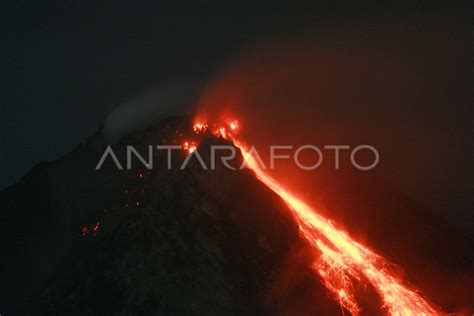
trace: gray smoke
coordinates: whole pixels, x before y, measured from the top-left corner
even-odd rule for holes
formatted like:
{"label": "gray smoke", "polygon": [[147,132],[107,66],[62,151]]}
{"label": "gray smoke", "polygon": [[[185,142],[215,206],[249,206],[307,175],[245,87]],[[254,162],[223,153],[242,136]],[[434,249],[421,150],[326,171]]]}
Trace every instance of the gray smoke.
{"label": "gray smoke", "polygon": [[106,142],[110,144],[116,143],[120,138],[133,131],[144,128],[161,119],[167,117],[189,114],[194,111],[197,98],[202,86],[202,82],[196,81],[187,81],[177,82],[169,84],[157,85],[131,99],[120,104],[106,117],[102,131]]}

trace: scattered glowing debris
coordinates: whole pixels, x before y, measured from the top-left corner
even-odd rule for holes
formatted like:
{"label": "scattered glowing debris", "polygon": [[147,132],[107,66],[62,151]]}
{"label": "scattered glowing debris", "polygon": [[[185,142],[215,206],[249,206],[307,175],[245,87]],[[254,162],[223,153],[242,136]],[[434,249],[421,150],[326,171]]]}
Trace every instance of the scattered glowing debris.
{"label": "scattered glowing debris", "polygon": [[220,127],[216,129],[213,132],[214,135],[218,137],[226,138],[227,136],[227,132],[225,127]]}
{"label": "scattered glowing debris", "polygon": [[238,130],[239,126],[239,125],[237,120],[233,120],[229,122],[228,123],[228,124],[231,130],[235,132],[236,131]]}
{"label": "scattered glowing debris", "polygon": [[183,150],[184,150],[190,154],[196,150],[197,148],[196,142],[194,141],[185,141],[182,146]]}
{"label": "scattered glowing debris", "polygon": [[100,226],[100,222],[96,222],[96,223],[92,225],[84,226],[81,228],[81,232],[82,236],[86,236],[90,234],[92,231],[92,235],[95,237],[97,234]]}
{"label": "scattered glowing debris", "polygon": [[205,132],[208,128],[208,124],[204,123],[202,123],[198,122],[193,125],[193,129],[195,133],[201,133]]}
{"label": "scattered glowing debris", "polygon": [[83,236],[89,235],[88,234],[89,232],[89,228],[85,226],[81,228],[82,237]]}
{"label": "scattered glowing debris", "polygon": [[93,234],[93,236],[96,236],[98,232],[100,225],[99,221],[98,223],[97,221],[92,230]]}

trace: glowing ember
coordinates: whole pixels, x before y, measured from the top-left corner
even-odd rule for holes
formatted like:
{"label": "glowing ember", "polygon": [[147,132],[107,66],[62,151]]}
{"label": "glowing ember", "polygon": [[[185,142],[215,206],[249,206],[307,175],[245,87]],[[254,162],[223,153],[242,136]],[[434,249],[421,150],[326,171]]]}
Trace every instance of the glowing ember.
{"label": "glowing ember", "polygon": [[185,141],[182,146],[184,148],[182,149],[188,152],[188,154],[189,154],[195,151],[197,147],[196,142],[194,141]]}
{"label": "glowing ember", "polygon": [[83,226],[81,229],[82,236],[87,236],[91,232],[94,237],[98,235],[97,234],[99,230],[100,226],[100,222],[96,222],[95,224],[87,226]]}
{"label": "glowing ember", "polygon": [[98,221],[94,226],[92,230],[94,236],[96,236],[98,232],[100,225],[100,224]]}
{"label": "glowing ember", "polygon": [[228,124],[230,128],[232,131],[236,131],[238,128],[239,127],[238,122],[237,120],[232,120],[234,121],[230,121]]}
{"label": "glowing ember", "polygon": [[[401,280],[390,270],[388,262],[368,248],[355,241],[308,205],[299,199],[261,169],[257,160],[251,155],[242,141],[224,127],[220,127],[215,130],[214,134],[232,141],[241,152],[247,163],[247,167],[253,171],[258,179],[283,199],[298,222],[301,235],[308,241],[314,253],[314,258],[319,258],[313,265],[313,271],[319,275],[327,289],[331,292],[344,308],[350,311],[352,315],[357,315],[362,311],[356,300],[352,282],[368,281],[374,288],[383,301],[382,308],[386,309],[390,315],[412,315],[416,316],[427,315],[441,315],[441,313],[420,295]],[[234,131],[238,126],[235,120],[227,124]]]}
{"label": "glowing ember", "polygon": [[208,126],[206,123],[202,123],[198,122],[199,123],[195,123],[193,127],[194,132],[199,133],[205,132],[207,130]]}
{"label": "glowing ember", "polygon": [[84,236],[88,235],[89,231],[89,228],[85,226],[83,228],[82,226],[81,233],[82,231],[82,236]]}

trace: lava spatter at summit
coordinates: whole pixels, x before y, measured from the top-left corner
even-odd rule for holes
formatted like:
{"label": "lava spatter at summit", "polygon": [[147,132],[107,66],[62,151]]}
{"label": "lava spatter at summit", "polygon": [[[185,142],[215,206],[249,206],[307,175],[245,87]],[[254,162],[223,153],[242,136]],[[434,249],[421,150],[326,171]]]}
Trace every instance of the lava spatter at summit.
{"label": "lava spatter at summit", "polygon": [[[340,304],[342,308],[348,311],[353,315],[358,315],[364,313],[358,302],[354,284],[358,283],[371,285],[380,298],[381,302],[380,310],[394,316],[403,315],[443,315],[441,311],[420,294],[417,289],[398,277],[390,268],[390,263],[372,250],[351,238],[347,233],[340,229],[328,219],[318,214],[317,210],[299,199],[296,194],[286,189],[278,181],[267,174],[248,150],[244,140],[240,139],[237,135],[239,125],[237,120],[229,120],[222,124],[213,125],[212,133],[216,136],[229,140],[240,150],[247,167],[252,170],[257,178],[283,200],[298,223],[301,236],[309,243],[314,260],[312,269],[320,278],[323,284]],[[193,129],[197,134],[206,130],[209,124],[201,122],[196,122]]]}

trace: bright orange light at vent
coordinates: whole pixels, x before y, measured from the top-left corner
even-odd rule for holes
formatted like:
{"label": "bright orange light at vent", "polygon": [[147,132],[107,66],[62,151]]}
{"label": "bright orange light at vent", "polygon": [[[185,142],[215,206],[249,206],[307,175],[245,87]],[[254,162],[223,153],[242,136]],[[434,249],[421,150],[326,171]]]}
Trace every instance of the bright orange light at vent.
{"label": "bright orange light at vent", "polygon": [[198,133],[205,132],[209,126],[205,123],[198,122],[194,124],[193,128],[194,132]]}
{"label": "bright orange light at vent", "polygon": [[[315,261],[312,268],[320,277],[327,288],[346,310],[350,311],[352,315],[359,315],[362,311],[356,300],[356,294],[353,286],[353,282],[368,282],[373,286],[383,302],[382,309],[386,309],[388,314],[396,316],[401,315],[425,316],[430,315],[442,315],[440,311],[426,300],[414,289],[401,280],[390,270],[388,262],[368,248],[355,241],[346,233],[338,228],[329,220],[318,214],[318,212],[298,198],[260,168],[258,161],[250,154],[244,143],[224,127],[217,127],[214,134],[229,140],[239,149],[247,163],[247,167],[253,171],[258,179],[283,199],[291,211],[299,225],[300,233],[308,242],[314,252]],[[230,122],[228,126],[234,131]]]}
{"label": "bright orange light at vent", "polygon": [[228,124],[230,128],[232,131],[236,131],[238,129],[239,125],[237,120],[232,120],[234,121],[230,121]]}

